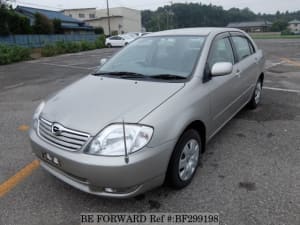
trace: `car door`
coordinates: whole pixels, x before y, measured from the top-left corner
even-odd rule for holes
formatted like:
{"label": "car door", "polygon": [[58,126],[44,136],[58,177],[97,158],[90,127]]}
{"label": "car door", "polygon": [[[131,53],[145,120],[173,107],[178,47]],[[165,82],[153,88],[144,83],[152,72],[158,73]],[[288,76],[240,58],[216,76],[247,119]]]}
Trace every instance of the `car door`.
{"label": "car door", "polygon": [[123,39],[119,36],[115,36],[114,41],[114,46],[121,46],[121,39]]}
{"label": "car door", "polygon": [[236,65],[238,70],[240,74],[239,85],[242,89],[240,93],[239,100],[238,100],[241,106],[247,103],[251,97],[253,93],[253,89],[259,72],[258,57],[255,52],[255,48],[250,40],[245,36],[242,33],[236,32],[231,34],[231,38],[234,50],[238,61]]}
{"label": "car door", "polygon": [[209,54],[206,65],[206,72],[210,73],[212,68],[215,63],[224,62],[229,62],[233,64],[233,69],[232,73],[227,75],[221,76],[212,76],[207,83],[210,89],[210,100],[211,122],[211,131],[212,135],[220,129],[227,121],[233,117],[238,110],[239,106],[236,101],[242,88],[238,87],[239,81],[239,75],[237,66],[235,63],[236,61],[231,42],[229,33],[225,33],[220,35],[216,36],[211,46]]}
{"label": "car door", "polygon": [[125,46],[126,40],[126,38],[124,37],[120,37],[120,42],[119,43],[120,45],[118,46]]}
{"label": "car door", "polygon": [[117,36],[113,36],[111,37],[110,37],[109,41],[112,47],[113,46],[117,46]]}

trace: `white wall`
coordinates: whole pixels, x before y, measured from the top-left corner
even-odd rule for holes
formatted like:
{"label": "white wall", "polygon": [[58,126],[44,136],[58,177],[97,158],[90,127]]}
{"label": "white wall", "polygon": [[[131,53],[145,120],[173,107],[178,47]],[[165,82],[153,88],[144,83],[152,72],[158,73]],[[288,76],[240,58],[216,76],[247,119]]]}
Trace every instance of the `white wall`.
{"label": "white wall", "polygon": [[[91,9],[87,8],[89,9],[68,9],[63,11],[63,13],[67,16],[71,16],[73,18],[84,21],[84,20],[93,19],[90,16],[90,14],[94,14],[96,18],[96,8]],[[84,14],[84,17],[79,17],[79,14]]]}
{"label": "white wall", "polygon": [[130,10],[126,8],[124,8],[122,9],[122,13],[124,16],[124,29],[125,33],[128,32],[141,32],[142,30],[141,13],[140,11],[134,10]]}
{"label": "white wall", "polygon": [[[86,21],[87,24],[93,27],[102,27],[104,29],[104,33],[107,35],[109,34],[108,27],[108,22],[107,18],[102,18],[104,19],[99,19],[88,21]],[[123,18],[121,17],[114,17],[110,18],[110,23],[111,31],[118,31],[118,33],[121,33],[123,29],[124,25],[123,24]],[[121,28],[119,28],[119,25],[121,25]]]}
{"label": "white wall", "polygon": [[290,30],[295,33],[300,33],[300,24],[290,24],[289,27]]}
{"label": "white wall", "polygon": [[[141,32],[142,28],[141,17],[141,11],[124,7],[118,7],[114,8],[110,8],[110,17],[111,31],[117,31],[120,33],[125,32]],[[99,27],[99,26],[103,27],[105,34],[108,34],[108,27],[107,16],[107,9],[71,9],[69,10],[64,10],[64,14],[68,16],[72,15],[72,17],[81,20],[86,21],[87,24],[94,27]],[[95,14],[96,18],[100,18],[98,19],[92,20],[89,18],[89,14]],[[85,14],[84,18],[79,17],[79,14]]]}

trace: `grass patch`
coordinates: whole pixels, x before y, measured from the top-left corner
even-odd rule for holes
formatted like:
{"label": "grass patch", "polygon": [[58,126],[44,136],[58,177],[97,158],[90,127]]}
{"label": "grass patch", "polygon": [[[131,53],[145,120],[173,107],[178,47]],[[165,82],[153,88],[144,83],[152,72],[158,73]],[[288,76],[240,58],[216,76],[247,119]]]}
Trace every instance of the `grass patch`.
{"label": "grass patch", "polygon": [[102,35],[94,42],[82,41],[76,42],[72,42],[60,41],[53,44],[48,45],[44,46],[41,50],[41,55],[45,57],[48,57],[61,54],[70,53],[74,53],[78,52],[91,50],[105,47],[105,39],[104,35]]}
{"label": "grass patch", "polygon": [[28,48],[26,48],[18,46],[0,45],[0,65],[8,64],[11,63],[25,60],[30,59],[31,50]]}
{"label": "grass patch", "polygon": [[34,58],[38,58],[41,56],[47,57],[62,54],[69,53],[73,53],[90,50],[104,48],[105,46],[105,35],[100,35],[94,42],[82,41],[75,42],[61,41],[51,44],[45,46],[41,48],[35,49],[22,47],[14,45],[8,45],[0,44],[0,65],[8,64],[12,63],[26,60]]}
{"label": "grass patch", "polygon": [[250,34],[251,37],[255,39],[300,39],[300,35],[283,35],[279,33],[280,34],[265,34],[261,33],[263,34]]}

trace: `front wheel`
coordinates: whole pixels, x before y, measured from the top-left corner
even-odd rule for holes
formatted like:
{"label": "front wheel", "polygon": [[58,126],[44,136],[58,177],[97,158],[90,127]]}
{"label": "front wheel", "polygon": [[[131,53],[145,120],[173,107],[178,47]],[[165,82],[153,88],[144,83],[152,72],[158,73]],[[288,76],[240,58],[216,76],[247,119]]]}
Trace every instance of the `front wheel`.
{"label": "front wheel", "polygon": [[251,99],[248,104],[248,105],[250,108],[251,109],[256,109],[261,100],[262,91],[263,83],[261,77],[257,82]]}
{"label": "front wheel", "polygon": [[183,188],[189,184],[192,180],[198,167],[202,149],[202,144],[201,139],[197,131],[193,129],[189,129],[180,138],[175,148],[169,164],[168,170],[167,179],[172,187],[179,189]]}

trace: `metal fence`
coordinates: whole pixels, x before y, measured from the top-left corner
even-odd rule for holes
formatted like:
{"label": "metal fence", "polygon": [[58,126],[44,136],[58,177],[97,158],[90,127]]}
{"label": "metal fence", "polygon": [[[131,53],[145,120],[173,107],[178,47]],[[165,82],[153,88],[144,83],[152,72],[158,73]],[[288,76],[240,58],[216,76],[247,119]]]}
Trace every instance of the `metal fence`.
{"label": "metal fence", "polygon": [[73,42],[80,41],[87,41],[91,42],[96,40],[99,36],[100,35],[92,34],[58,34],[56,35],[18,35],[0,36],[0,44],[13,45],[17,45],[25,47],[32,47],[37,48],[60,41],[69,41]]}

